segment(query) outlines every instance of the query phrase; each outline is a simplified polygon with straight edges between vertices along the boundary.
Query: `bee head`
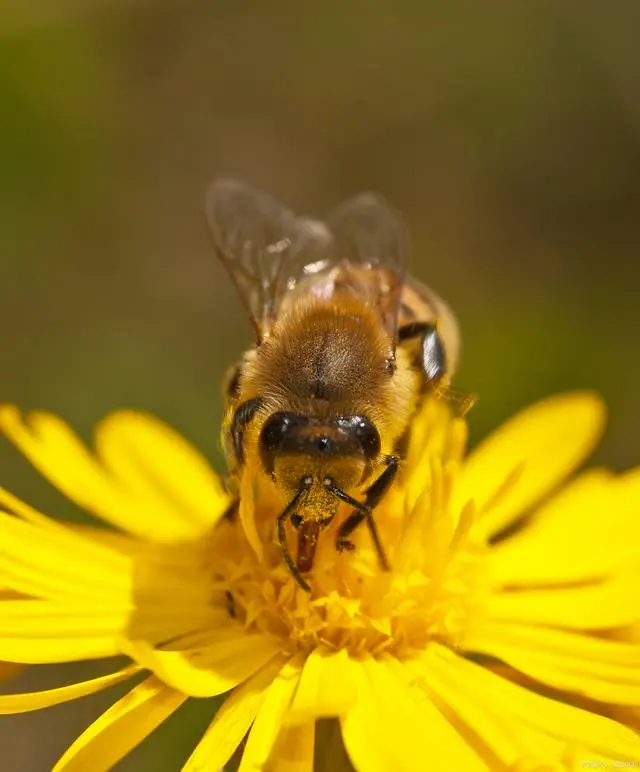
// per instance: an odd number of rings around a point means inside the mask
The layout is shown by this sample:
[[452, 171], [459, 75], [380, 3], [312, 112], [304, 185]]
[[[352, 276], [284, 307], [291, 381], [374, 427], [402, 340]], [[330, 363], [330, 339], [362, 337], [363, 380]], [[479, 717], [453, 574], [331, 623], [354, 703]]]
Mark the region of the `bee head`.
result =
[[259, 441], [260, 455], [265, 470], [276, 482], [293, 491], [297, 491], [304, 476], [310, 475], [319, 480], [329, 477], [343, 490], [353, 489], [368, 476], [372, 463], [380, 453], [380, 437], [376, 428], [368, 418], [359, 415], [341, 416], [326, 420], [315, 419], [301, 414], [290, 412], [278, 412], [267, 419], [262, 428]]

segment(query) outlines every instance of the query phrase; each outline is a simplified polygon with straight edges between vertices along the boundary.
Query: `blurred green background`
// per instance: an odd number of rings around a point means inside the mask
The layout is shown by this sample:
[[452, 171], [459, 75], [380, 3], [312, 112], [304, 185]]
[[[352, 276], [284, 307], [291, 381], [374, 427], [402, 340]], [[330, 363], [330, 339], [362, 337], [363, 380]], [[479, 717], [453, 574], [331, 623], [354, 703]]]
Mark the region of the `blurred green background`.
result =
[[[409, 2], [296, 3], [164, 2], [18, 1], [4, 5], [0, 25], [0, 280], [2, 304], [0, 400], [57, 411], [86, 436], [100, 416], [121, 405], [152, 410], [186, 433], [222, 468], [218, 446], [219, 382], [227, 366], [250, 341], [250, 331], [239, 302], [210, 249], [202, 216], [203, 194], [212, 177], [231, 174], [266, 189], [299, 211], [321, 214], [359, 189], [377, 189], [404, 211], [413, 236], [413, 272], [448, 299], [460, 317], [465, 351], [457, 387], [481, 395], [470, 419], [474, 439], [481, 436], [518, 408], [548, 393], [578, 387], [597, 388], [610, 405], [609, 431], [595, 458], [619, 469], [638, 462], [640, 219], [640, 5], [633, 1], [608, 3], [585, 0]], [[7, 772], [47, 770], [72, 737], [113, 698], [108, 694], [86, 702], [0, 722], [0, 738]], [[121, 765], [122, 770], [175, 770], [208, 719], [198, 704]], [[47, 487], [5, 443], [0, 446], [0, 482], [56, 515], [74, 516], [73, 508]], [[60, 673], [44, 668], [21, 680], [15, 689], [54, 684]], [[65, 677], [90, 672], [83, 665]]]

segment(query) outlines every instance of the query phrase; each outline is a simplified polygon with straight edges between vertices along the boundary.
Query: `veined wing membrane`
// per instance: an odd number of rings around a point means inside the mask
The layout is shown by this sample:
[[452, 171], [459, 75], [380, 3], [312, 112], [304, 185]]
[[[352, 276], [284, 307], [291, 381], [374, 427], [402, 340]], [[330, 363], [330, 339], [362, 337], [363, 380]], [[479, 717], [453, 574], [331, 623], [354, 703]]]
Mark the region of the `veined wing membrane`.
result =
[[348, 200], [331, 213], [326, 224], [307, 218], [297, 218], [286, 206], [267, 194], [243, 183], [228, 179], [219, 179], [212, 184], [206, 197], [206, 214], [217, 253], [234, 282], [253, 322], [259, 341], [268, 334], [286, 297], [295, 290], [307, 291], [327, 299], [336, 293], [351, 292], [377, 308], [384, 326], [395, 343], [398, 312], [409, 242], [404, 220], [389, 203], [374, 194], [362, 194]]
[[287, 269], [287, 260], [296, 229], [296, 218], [290, 210], [274, 198], [246, 184], [230, 179], [217, 179], [209, 188], [205, 203], [205, 212], [215, 248], [220, 259], [234, 282], [251, 318], [259, 341], [267, 334], [276, 317], [278, 288], [283, 274]]
[[327, 219], [327, 224], [334, 238], [332, 249], [337, 270], [335, 283], [336, 289], [349, 289], [367, 301], [378, 310], [383, 325], [395, 342], [399, 308], [404, 278], [410, 247], [408, 232], [403, 217], [394, 207], [381, 197], [372, 193], [363, 193], [346, 201], [332, 212]]

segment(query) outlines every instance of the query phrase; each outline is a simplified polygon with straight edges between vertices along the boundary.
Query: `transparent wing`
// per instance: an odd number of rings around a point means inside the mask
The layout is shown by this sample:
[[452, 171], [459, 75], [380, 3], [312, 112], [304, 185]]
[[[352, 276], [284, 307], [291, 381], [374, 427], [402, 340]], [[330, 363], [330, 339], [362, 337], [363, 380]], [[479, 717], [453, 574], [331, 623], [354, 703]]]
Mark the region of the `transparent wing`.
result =
[[284, 205], [267, 194], [241, 182], [229, 179], [220, 179], [213, 182], [208, 191], [205, 202], [205, 213], [217, 254], [234, 282], [249, 314], [259, 339], [268, 333], [277, 313], [278, 288], [282, 283], [283, 274], [287, 272], [287, 263], [297, 228], [295, 215]]
[[276, 303], [278, 308], [283, 304], [286, 295], [294, 290], [313, 286], [323, 282], [335, 264], [335, 259], [333, 253], [333, 236], [325, 223], [306, 217], [298, 217], [295, 221], [293, 233], [284, 271], [276, 289]]
[[404, 278], [410, 247], [408, 232], [402, 215], [390, 204], [381, 197], [372, 193], [363, 193], [349, 199], [332, 212], [327, 219], [327, 225], [333, 236], [332, 261], [336, 267], [334, 271], [334, 285], [336, 289], [349, 289], [363, 298], [378, 310], [383, 325], [395, 342], [399, 309]]
[[267, 194], [243, 183], [228, 179], [219, 179], [211, 185], [206, 198], [206, 215], [217, 253], [234, 282], [253, 322], [259, 340], [268, 334], [285, 300], [293, 303], [299, 292], [310, 292], [328, 299], [335, 293], [351, 292], [364, 299], [378, 310], [384, 327], [395, 342], [399, 305], [409, 242], [403, 219], [387, 202], [372, 194], [362, 194], [349, 200], [332, 212], [326, 223], [303, 217], [298, 218], [285, 206]]

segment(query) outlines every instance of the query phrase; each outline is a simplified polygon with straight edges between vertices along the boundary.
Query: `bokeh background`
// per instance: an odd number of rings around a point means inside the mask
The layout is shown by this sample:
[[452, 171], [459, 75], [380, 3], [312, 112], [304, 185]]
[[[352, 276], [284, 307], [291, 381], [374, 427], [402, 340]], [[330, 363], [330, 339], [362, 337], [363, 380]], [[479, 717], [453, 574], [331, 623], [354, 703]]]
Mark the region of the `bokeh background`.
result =
[[[222, 468], [218, 439], [220, 378], [251, 337], [241, 307], [209, 245], [201, 212], [204, 190], [215, 175], [234, 175], [268, 190], [299, 211], [321, 214], [356, 191], [376, 188], [405, 212], [413, 238], [413, 272], [450, 301], [461, 319], [465, 348], [457, 386], [481, 396], [470, 418], [474, 440], [528, 402], [558, 390], [585, 387], [601, 391], [610, 406], [610, 427], [594, 461], [621, 468], [638, 462], [640, 421], [639, 281], [640, 213], [640, 3], [589, 0], [384, 2], [321, 3], [200, 1], [166, 2], [4, 1], [0, 18], [0, 400], [58, 412], [87, 437], [98, 418], [117, 406], [153, 410], [191, 438]], [[44, 772], [75, 735], [115, 697], [114, 691], [80, 703], [0, 721], [1, 767], [8, 772]], [[125, 770], [177, 770], [210, 717], [211, 704], [189, 705], [118, 768]], [[57, 516], [79, 515], [3, 443], [0, 447], [0, 482]], [[11, 689], [41, 688], [96, 671], [93, 665], [38, 669], [12, 683]]]

